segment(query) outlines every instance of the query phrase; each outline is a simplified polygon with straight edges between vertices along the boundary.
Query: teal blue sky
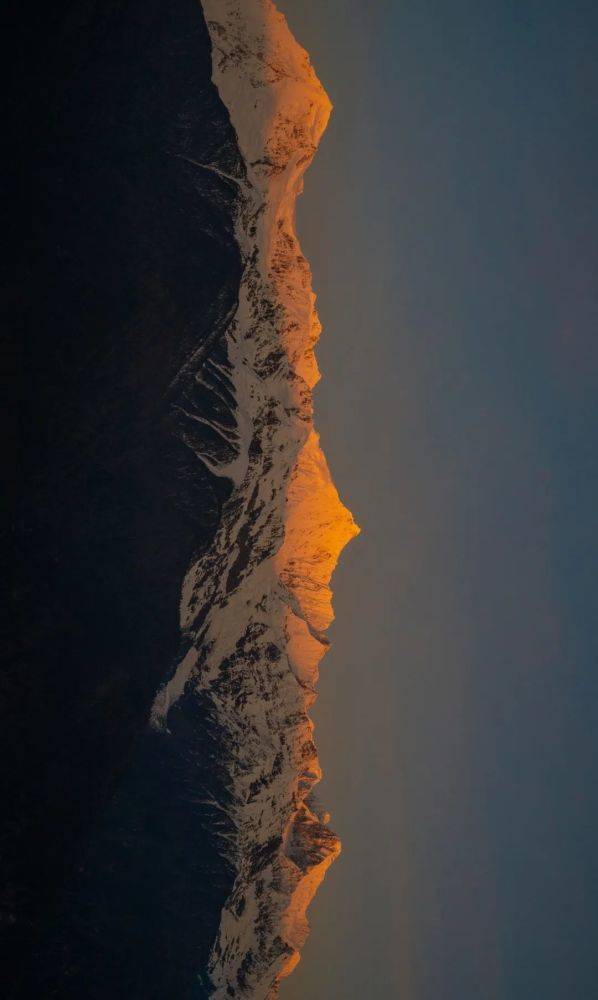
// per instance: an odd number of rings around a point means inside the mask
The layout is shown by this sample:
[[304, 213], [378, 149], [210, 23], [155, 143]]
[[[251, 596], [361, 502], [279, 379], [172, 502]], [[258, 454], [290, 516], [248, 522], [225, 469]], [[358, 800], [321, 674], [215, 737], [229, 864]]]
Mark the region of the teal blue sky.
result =
[[337, 485], [364, 531], [344, 555], [335, 579], [334, 647], [322, 666], [316, 737], [326, 777], [320, 791], [345, 848], [310, 910], [313, 933], [283, 998], [322, 1000], [584, 1000], [598, 993], [597, 724], [598, 291], [597, 7], [577, 0], [514, 3], [477, 0], [354, 3], [350, 0], [285, 0], [280, 4], [335, 103], [333, 119], [307, 180], [297, 219], [304, 250], [311, 262], [324, 332], [318, 352], [323, 378], [316, 400], [317, 422]]

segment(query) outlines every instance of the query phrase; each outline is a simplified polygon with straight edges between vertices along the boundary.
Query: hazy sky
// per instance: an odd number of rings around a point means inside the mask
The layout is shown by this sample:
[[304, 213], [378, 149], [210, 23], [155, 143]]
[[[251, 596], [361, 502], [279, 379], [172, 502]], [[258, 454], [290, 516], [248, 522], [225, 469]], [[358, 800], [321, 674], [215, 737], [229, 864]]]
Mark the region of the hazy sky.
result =
[[282, 997], [290, 1000], [584, 1000], [598, 994], [598, 865], [596, 857], [598, 716], [596, 526], [598, 499], [598, 212], [596, 200], [598, 169], [598, 9], [595, 3], [468, 0], [286, 0], [280, 3], [336, 105], [333, 120], [307, 180], [298, 218], [303, 247], [312, 264], [324, 333], [318, 353], [324, 379], [317, 393], [317, 422], [338, 486], [364, 531], [346, 552], [335, 580], [334, 648], [322, 665], [316, 736], [326, 777], [320, 790], [345, 847], [311, 909], [312, 936]]

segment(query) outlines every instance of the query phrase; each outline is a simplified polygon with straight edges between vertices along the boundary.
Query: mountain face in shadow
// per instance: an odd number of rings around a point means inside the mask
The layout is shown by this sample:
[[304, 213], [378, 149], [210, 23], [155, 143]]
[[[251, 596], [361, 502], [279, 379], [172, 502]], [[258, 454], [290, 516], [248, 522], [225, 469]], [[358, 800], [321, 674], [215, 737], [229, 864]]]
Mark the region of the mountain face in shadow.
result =
[[[55, 4], [40, 14], [22, 5], [7, 5], [5, 17], [9, 89], [8, 270], [3, 291], [9, 313], [5, 346], [8, 431], [5, 542], [9, 566], [1, 707], [2, 757], [6, 791], [2, 843], [2, 910], [6, 996], [21, 995], [48, 972], [42, 955], [62, 949], [62, 968], [78, 961], [72, 939], [55, 933], [66, 906], [59, 893], [76, 865], [81, 865], [91, 832], [128, 768], [135, 742], [142, 737], [154, 695], [178, 656], [180, 585], [190, 561], [210, 544], [231, 483], [210, 473], [182, 439], [176, 418], [189, 387], [182, 368], [199, 351], [215, 360], [226, 355], [221, 337], [238, 295], [241, 265], [233, 230], [235, 191], [228, 181], [190, 161], [216, 163], [227, 173], [243, 171], [233, 129], [211, 80], [210, 44], [200, 6], [194, 0], [109, 2]], [[195, 405], [209, 409], [214, 395], [204, 386]], [[211, 906], [218, 920], [219, 894]], [[110, 961], [104, 950], [95, 959]]]

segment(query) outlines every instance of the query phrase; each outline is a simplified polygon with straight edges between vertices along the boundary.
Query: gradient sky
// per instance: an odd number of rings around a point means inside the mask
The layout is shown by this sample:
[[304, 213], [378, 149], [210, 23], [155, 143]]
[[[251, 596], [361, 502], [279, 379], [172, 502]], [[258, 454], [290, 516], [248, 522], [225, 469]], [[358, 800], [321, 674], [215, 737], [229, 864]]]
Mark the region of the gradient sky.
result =
[[583, 1000], [598, 995], [598, 865], [596, 857], [598, 716], [596, 530], [598, 499], [598, 212], [596, 200], [598, 169], [598, 10], [595, 3], [446, 0], [283, 0], [280, 4], [332, 97], [336, 111], [306, 185], [297, 220], [304, 250], [311, 261], [324, 331], [318, 354], [324, 377], [316, 398], [316, 420], [338, 487], [364, 532], [347, 550], [335, 579], [334, 648], [322, 665], [316, 736], [325, 775], [320, 794], [345, 845], [310, 911], [313, 931], [300, 966], [283, 990], [285, 1000]]

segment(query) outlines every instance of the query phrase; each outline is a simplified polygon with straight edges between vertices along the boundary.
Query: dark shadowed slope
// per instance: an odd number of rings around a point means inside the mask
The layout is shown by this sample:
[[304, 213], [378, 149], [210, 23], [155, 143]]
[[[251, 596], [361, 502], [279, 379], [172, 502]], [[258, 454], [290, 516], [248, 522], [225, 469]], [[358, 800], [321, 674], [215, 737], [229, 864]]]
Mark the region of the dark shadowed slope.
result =
[[[8, 995], [22, 995], [26, 975], [41, 975], [41, 960], [32, 957], [55, 918], [56, 893], [78, 856], [94, 821], [113, 792], [147, 716], [156, 689], [170, 671], [179, 649], [178, 608], [181, 581], [190, 558], [211, 540], [229, 485], [206, 471], [183, 442], [173, 414], [188, 385], [172, 379], [196, 350], [221, 351], [218, 339], [238, 293], [241, 261], [232, 234], [233, 185], [189, 162], [215, 161], [229, 173], [242, 170], [229, 119], [212, 84], [209, 42], [199, 5], [191, 0], [130, 2], [56, 4], [34, 16], [25, 4], [6, 6], [6, 36], [14, 68], [9, 109], [10, 147], [8, 246], [12, 263], [2, 291], [10, 312], [7, 328], [9, 452], [7, 543], [10, 565], [6, 664], [2, 671], [1, 756], [7, 778], [6, 821], [2, 829], [2, 907]], [[207, 411], [216, 405], [208, 387], [192, 404]], [[214, 888], [213, 912], [222, 889]]]

